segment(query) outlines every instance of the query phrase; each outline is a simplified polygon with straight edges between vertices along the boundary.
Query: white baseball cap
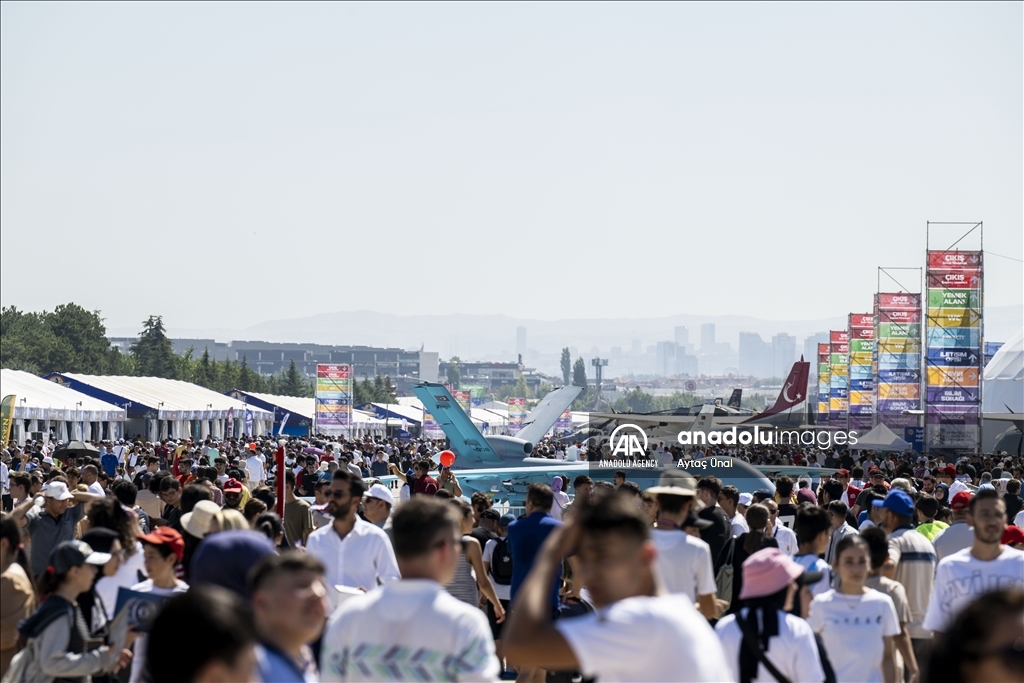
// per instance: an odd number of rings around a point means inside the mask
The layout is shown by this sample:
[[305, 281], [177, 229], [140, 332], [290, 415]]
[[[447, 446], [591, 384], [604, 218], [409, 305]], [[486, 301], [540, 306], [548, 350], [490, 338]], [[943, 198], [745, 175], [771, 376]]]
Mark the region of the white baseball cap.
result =
[[67, 485], [63, 482], [49, 482], [43, 486], [42, 491], [43, 496], [53, 498], [59, 500], [68, 500], [73, 498], [74, 496], [68, 489]]
[[386, 486], [379, 484], [373, 484], [368, 490], [366, 494], [367, 497], [371, 497], [379, 499], [389, 504], [389, 505], [393, 504], [394, 500], [392, 493]]
[[742, 505], [749, 506], [752, 504], [752, 493], [740, 493], [738, 502]]

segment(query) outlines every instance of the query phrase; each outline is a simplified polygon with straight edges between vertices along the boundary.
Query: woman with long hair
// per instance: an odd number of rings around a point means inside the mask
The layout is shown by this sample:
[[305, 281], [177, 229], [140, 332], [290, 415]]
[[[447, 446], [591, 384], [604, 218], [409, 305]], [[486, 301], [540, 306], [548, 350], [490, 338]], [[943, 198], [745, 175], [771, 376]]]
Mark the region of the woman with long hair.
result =
[[38, 605], [31, 573], [31, 566], [21, 541], [20, 531], [14, 519], [8, 513], [0, 513], [0, 603], [3, 615], [0, 621], [0, 677], [6, 672], [12, 659], [19, 652], [17, 624], [20, 620], [32, 614]]
[[89, 530], [98, 529], [106, 529], [115, 532], [119, 548], [117, 569], [112, 574], [106, 571], [100, 572], [100, 577], [96, 586], [96, 593], [103, 602], [108, 619], [113, 619], [119, 588], [129, 588], [140, 581], [140, 575], [145, 576], [141, 545], [137, 539], [141, 532], [137, 518], [114, 497], [108, 497], [94, 501], [88, 506], [87, 515]]
[[839, 577], [838, 587], [815, 596], [811, 603], [808, 622], [824, 643], [839, 683], [896, 683], [895, 648], [894, 638], [902, 632], [893, 601], [889, 596], [865, 585], [870, 567], [870, 546], [858, 533], [846, 536], [837, 543], [835, 554], [835, 570]]
[[473, 527], [472, 507], [464, 499], [451, 499], [451, 503], [460, 511], [463, 552], [459, 556], [456, 572], [451, 582], [444, 587], [450, 594], [466, 603], [479, 607], [479, 597], [481, 592], [493, 607], [498, 623], [504, 621], [505, 611], [483, 566], [482, 552], [479, 542], [469, 534]]
[[767, 507], [758, 503], [750, 506], [747, 510], [745, 517], [750, 530], [733, 539], [731, 545], [726, 546], [724, 552], [732, 552], [731, 563], [733, 567], [733, 586], [730, 604], [729, 613], [735, 612], [738, 608], [740, 596], [743, 584], [743, 576], [742, 567], [747, 558], [759, 551], [768, 547], [778, 548], [778, 542], [772, 537], [766, 535], [769, 522], [769, 512]]
[[40, 592], [48, 596], [34, 613], [20, 624], [19, 633], [26, 641], [25, 649], [15, 656], [4, 680], [46, 682], [70, 678], [90, 683], [94, 675], [118, 670], [122, 651], [131, 642], [124, 622], [111, 632], [109, 638], [110, 645], [96, 645], [92, 639], [78, 603], [78, 597], [92, 588], [99, 568], [107, 564], [111, 558], [110, 554], [96, 552], [84, 541], [65, 541], [56, 546], [49, 556], [47, 569], [41, 575]]

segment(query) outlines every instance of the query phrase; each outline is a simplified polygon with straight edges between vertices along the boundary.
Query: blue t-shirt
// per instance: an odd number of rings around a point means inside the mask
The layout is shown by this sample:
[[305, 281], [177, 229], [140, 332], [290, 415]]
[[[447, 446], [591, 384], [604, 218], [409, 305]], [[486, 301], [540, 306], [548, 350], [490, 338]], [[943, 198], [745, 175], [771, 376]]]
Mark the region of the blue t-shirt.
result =
[[108, 476], [112, 477], [116, 476], [116, 469], [118, 464], [118, 460], [117, 456], [111, 453], [106, 453], [101, 456], [101, 465], [104, 471]]
[[793, 560], [802, 566], [808, 571], [815, 571], [822, 572], [823, 578], [819, 581], [809, 586], [809, 588], [813, 596], [819, 595], [831, 589], [832, 578], [830, 565], [816, 555], [811, 554], [803, 555], [797, 555], [793, 557]]
[[[515, 600], [518, 591], [532, 567], [541, 547], [549, 534], [563, 523], [544, 512], [535, 512], [528, 516], [510, 523], [507, 536], [511, 552], [513, 570], [510, 588], [511, 600]], [[559, 600], [558, 596], [561, 576], [559, 572], [555, 578], [552, 588], [552, 608], [557, 611]]]

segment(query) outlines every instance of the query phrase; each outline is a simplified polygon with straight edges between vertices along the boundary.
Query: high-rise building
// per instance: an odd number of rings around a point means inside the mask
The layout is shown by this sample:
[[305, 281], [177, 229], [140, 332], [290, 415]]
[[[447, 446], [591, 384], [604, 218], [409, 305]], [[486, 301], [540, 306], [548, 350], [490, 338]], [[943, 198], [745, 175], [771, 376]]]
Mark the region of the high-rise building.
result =
[[829, 332], [819, 332], [807, 337], [803, 343], [803, 354], [804, 360], [812, 363], [812, 375], [815, 370], [817, 361], [817, 345], [820, 343], [829, 343]]
[[676, 326], [674, 329], [674, 333], [675, 343], [680, 346], [685, 347], [689, 344], [688, 335], [688, 327], [684, 326]]
[[751, 332], [739, 332], [739, 374], [764, 378], [771, 376], [772, 366], [772, 348], [762, 340], [759, 334]]
[[791, 335], [784, 333], [780, 333], [773, 336], [771, 345], [772, 357], [772, 366], [771, 377], [785, 379], [795, 359], [796, 347], [796, 338]]
[[516, 329], [516, 353], [521, 356], [526, 355], [527, 339], [527, 329], [523, 326], [518, 326]]
[[655, 358], [655, 374], [659, 376], [668, 376], [674, 374], [675, 368], [675, 360], [677, 345], [673, 342], [658, 342], [656, 345]]
[[715, 323], [705, 323], [701, 325], [701, 353], [715, 353]]

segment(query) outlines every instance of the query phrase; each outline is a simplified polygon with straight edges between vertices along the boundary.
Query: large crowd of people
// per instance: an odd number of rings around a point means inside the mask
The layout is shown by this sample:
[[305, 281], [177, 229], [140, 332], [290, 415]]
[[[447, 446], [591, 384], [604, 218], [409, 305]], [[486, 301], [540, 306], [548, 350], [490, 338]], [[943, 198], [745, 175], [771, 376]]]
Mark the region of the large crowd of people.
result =
[[605, 681], [983, 683], [1024, 680], [1024, 522], [1021, 457], [1002, 454], [963, 456], [951, 463], [916, 453], [831, 452], [775, 447], [681, 452], [677, 446], [650, 455], [667, 463], [682, 457], [732, 456], [760, 466], [802, 466], [807, 477], [772, 476], [774, 489], [745, 490], [665, 466], [656, 485], [644, 490], [620, 472], [611, 480], [558, 474], [558, 463], [599, 458], [600, 448], [545, 439], [534, 454], [552, 459], [550, 483], [530, 484], [523, 509], [499, 509], [485, 492], [464, 493], [458, 471], [438, 465], [443, 442], [369, 437], [286, 439], [283, 471], [276, 465], [277, 439], [255, 437], [149, 442], [127, 439], [75, 450], [51, 441], [7, 445], [2, 452], [0, 673], [6, 681], [84, 681], [165, 683], [359, 681]]

